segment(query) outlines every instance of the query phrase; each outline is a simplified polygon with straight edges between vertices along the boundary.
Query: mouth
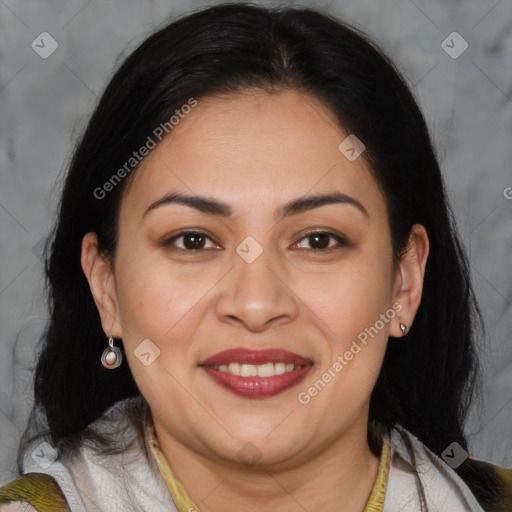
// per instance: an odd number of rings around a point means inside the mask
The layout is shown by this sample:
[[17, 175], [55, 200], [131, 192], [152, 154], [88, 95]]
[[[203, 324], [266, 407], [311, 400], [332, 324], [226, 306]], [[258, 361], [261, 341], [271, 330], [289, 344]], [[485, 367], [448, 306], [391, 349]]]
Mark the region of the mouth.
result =
[[284, 350], [277, 349], [253, 350], [240, 348], [223, 351], [203, 361], [199, 365], [217, 384], [237, 395], [249, 398], [267, 398], [278, 394], [299, 383], [313, 367], [313, 362], [298, 355]]

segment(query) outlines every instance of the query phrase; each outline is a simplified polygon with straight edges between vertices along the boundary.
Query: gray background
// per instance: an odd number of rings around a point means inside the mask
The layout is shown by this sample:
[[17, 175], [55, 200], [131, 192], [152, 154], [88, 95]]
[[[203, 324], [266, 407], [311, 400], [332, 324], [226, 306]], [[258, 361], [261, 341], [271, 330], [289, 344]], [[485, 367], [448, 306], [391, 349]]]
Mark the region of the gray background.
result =
[[[102, 91], [120, 61], [154, 29], [172, 16], [207, 5], [205, 1], [66, 0], [0, 0], [0, 426], [0, 485], [10, 479], [15, 466], [16, 447], [31, 405], [31, 382], [37, 339], [47, 316], [43, 292], [43, 273], [38, 251], [51, 226], [58, 197], [57, 183], [68, 163], [75, 142]], [[420, 103], [436, 143], [463, 239], [468, 249], [474, 282], [488, 328], [489, 344], [484, 353], [485, 383], [482, 410], [475, 412], [467, 429], [472, 445], [472, 455], [498, 464], [512, 466], [512, 350], [511, 346], [512, 310], [512, 276], [510, 255], [512, 251], [512, 199], [505, 198], [507, 187], [512, 187], [512, 3], [508, 0], [475, 1], [407, 0], [348, 0], [344, 1], [290, 2], [286, 4], [315, 6], [332, 12], [365, 29], [379, 42], [405, 74]], [[30, 46], [43, 31], [49, 32], [60, 46], [48, 59], [42, 59]], [[454, 60], [443, 50], [441, 43], [455, 30], [470, 44], [462, 55]]]

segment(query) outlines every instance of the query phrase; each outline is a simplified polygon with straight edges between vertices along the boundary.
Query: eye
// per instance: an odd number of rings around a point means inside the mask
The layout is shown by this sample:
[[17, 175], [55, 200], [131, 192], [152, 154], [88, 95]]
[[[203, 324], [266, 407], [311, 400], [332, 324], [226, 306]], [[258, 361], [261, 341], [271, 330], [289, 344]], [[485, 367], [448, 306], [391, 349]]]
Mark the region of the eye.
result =
[[[298, 246], [305, 240], [309, 240], [310, 247], [302, 247], [302, 249], [307, 249], [315, 251], [321, 251], [325, 252], [342, 247], [346, 247], [350, 244], [341, 236], [334, 233], [322, 231], [317, 231], [308, 234], [302, 238], [297, 245]], [[333, 239], [336, 243], [333, 245], [329, 244]]]
[[[208, 236], [204, 233], [197, 231], [184, 231], [168, 240], [164, 241], [162, 245], [165, 247], [175, 245], [178, 249], [186, 251], [198, 251], [209, 248], [218, 248], [219, 246]], [[206, 247], [207, 241], [209, 241], [214, 245], [211, 247]], [[181, 246], [175, 242], [182, 239], [182, 243]]]
[[[207, 249], [215, 249], [220, 247], [209, 236], [202, 232], [198, 231], [184, 231], [165, 241], [161, 244], [165, 247], [174, 246], [178, 249], [186, 252], [201, 251]], [[320, 231], [316, 231], [308, 234], [301, 239], [296, 245], [299, 249], [303, 249], [324, 252], [350, 246], [345, 238], [332, 232]], [[304, 242], [311, 245], [308, 247], [300, 247]], [[208, 247], [208, 242], [212, 244]], [[181, 242], [177, 243], [179, 239]]]

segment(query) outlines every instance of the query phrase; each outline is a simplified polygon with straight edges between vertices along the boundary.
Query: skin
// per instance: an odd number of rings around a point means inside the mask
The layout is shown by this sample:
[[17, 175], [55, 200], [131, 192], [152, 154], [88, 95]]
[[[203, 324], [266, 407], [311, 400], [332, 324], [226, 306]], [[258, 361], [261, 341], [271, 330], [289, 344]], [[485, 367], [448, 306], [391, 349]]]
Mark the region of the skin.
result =
[[[429, 244], [424, 226], [413, 225], [408, 246], [401, 260], [394, 266], [385, 200], [363, 157], [350, 162], [337, 148], [347, 135], [331, 111], [317, 99], [291, 90], [272, 94], [248, 90], [232, 96], [201, 98], [191, 113], [146, 157], [128, 185], [121, 203], [118, 244], [113, 264], [99, 254], [96, 235], [88, 232], [82, 242], [82, 267], [88, 279], [106, 335], [123, 340], [129, 365], [140, 390], [150, 406], [160, 447], [175, 474], [201, 511], [226, 511], [295, 510], [352, 511], [364, 509], [377, 474], [378, 456], [372, 453], [366, 439], [370, 396], [378, 375], [389, 336], [401, 338], [400, 321], [410, 326], [419, 307]], [[216, 384], [197, 363], [218, 352], [232, 347], [281, 348], [311, 359], [315, 366], [301, 383], [272, 398], [253, 399], [237, 396]], [[306, 391], [346, 351], [360, 332], [374, 324], [396, 302], [403, 308], [306, 406], [298, 402], [298, 392]], [[276, 211], [287, 202], [305, 195], [342, 192], [362, 203], [368, 215], [350, 204], [325, 205], [276, 221]], [[206, 196], [227, 203], [233, 210], [232, 216], [210, 215], [180, 204], [160, 205], [144, 215], [145, 209], [171, 191]], [[200, 251], [185, 248], [190, 239], [181, 237], [166, 248], [163, 243], [187, 228], [209, 235]], [[247, 263], [235, 250], [247, 236], [253, 237], [264, 251], [253, 263]], [[150, 339], [161, 354], [147, 367], [133, 353], [144, 339]], [[344, 236], [350, 245], [341, 245], [332, 237], [318, 244], [307, 233], [324, 230]], [[237, 454], [249, 442], [256, 447], [259, 459], [253, 464], [243, 464]]]

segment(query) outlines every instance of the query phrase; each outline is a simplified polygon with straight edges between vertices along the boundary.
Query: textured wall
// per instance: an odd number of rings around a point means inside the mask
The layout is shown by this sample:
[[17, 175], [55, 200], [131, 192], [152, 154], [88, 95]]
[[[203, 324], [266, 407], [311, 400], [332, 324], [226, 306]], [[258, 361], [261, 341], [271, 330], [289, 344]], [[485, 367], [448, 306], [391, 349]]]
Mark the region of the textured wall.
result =
[[[58, 196], [56, 183], [62, 176], [76, 139], [117, 63], [151, 31], [169, 17], [207, 4], [199, 1], [69, 0], [61, 3], [54, 0], [0, 0], [0, 348], [0, 484], [10, 479], [14, 465], [16, 446], [31, 404], [31, 381], [37, 338], [46, 316], [42, 285], [42, 264], [38, 253], [51, 225]], [[417, 94], [439, 150], [450, 193], [470, 259], [474, 281], [487, 324], [490, 343], [485, 355], [486, 380], [483, 409], [468, 426], [474, 456], [512, 466], [512, 377], [512, 278], [510, 254], [512, 250], [512, 133], [512, 4], [507, 0], [476, 1], [406, 0], [305, 2], [342, 15], [374, 36], [402, 69]], [[450, 35], [455, 30], [465, 39]], [[47, 56], [56, 43], [59, 48]]]

